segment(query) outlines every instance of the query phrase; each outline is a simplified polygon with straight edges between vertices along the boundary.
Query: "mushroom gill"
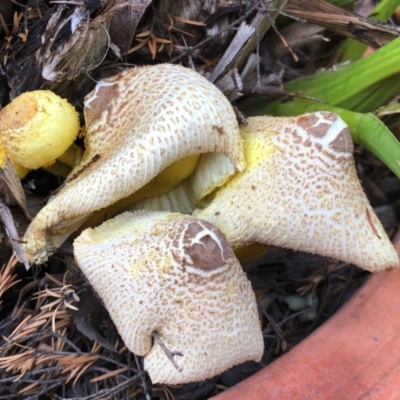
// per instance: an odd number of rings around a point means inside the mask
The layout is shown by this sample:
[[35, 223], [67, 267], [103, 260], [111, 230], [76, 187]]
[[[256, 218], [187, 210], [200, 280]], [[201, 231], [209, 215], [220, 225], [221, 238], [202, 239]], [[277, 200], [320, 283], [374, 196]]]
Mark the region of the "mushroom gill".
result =
[[[210, 223], [177, 213], [157, 212], [127, 212], [103, 223], [100, 227], [85, 230], [74, 242], [74, 254], [81, 269], [104, 303], [126, 346], [136, 354], [144, 356], [144, 367], [148, 372], [153, 383], [177, 384], [203, 380], [214, 376], [236, 364], [249, 360], [259, 361], [263, 352], [263, 340], [254, 293], [249, 282], [224, 235]], [[181, 371], [175, 368], [158, 343], [152, 341], [155, 331], [168, 350], [182, 353], [174, 359]]]
[[39, 263], [44, 262], [68, 236], [84, 222], [93, 211], [103, 208], [135, 192], [149, 182], [162, 170], [183, 157], [208, 152], [222, 153], [230, 159], [236, 170], [242, 171], [244, 167], [241, 138], [235, 115], [230, 103], [216, 87], [195, 71], [175, 65], [162, 64], [153, 66], [127, 69], [116, 75], [100, 81], [92, 92], [85, 98], [84, 109], [86, 127], [85, 140], [86, 149], [81, 162], [71, 173], [60, 190], [32, 221], [23, 239], [28, 261]]
[[193, 215], [213, 223], [223, 232], [234, 249], [256, 242], [284, 247], [340, 259], [372, 272], [397, 268], [399, 264], [398, 256], [364, 193], [357, 176], [353, 156], [353, 145], [348, 127], [337, 115], [329, 112], [317, 112], [293, 118], [271, 117], [252, 117], [241, 130], [247, 167], [245, 172], [237, 174], [214, 194], [213, 200], [204, 209], [196, 210]]

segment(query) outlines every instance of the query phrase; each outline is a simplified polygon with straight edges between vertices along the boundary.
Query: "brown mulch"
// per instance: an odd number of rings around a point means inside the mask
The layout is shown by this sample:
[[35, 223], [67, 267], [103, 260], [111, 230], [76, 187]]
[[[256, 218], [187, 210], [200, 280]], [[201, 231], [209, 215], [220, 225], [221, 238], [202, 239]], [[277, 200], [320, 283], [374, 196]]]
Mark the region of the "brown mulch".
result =
[[[3, 106], [20, 93], [31, 90], [48, 88], [69, 99], [81, 113], [84, 95], [91, 91], [96, 81], [128, 66], [168, 62], [179, 63], [210, 74], [232, 100], [257, 94], [270, 99], [283, 95], [281, 83], [333, 65], [335, 47], [345, 37], [356, 37], [373, 46], [381, 46], [398, 34], [396, 27], [377, 25], [354, 14], [348, 9], [334, 7], [323, 1], [230, 1], [215, 7], [211, 1], [193, 2], [164, 1], [84, 0], [51, 2], [42, 0], [3, 0], [0, 4], [1, 21], [0, 42], [0, 102]], [[1, 232], [0, 298], [0, 399], [207, 399], [247, 377], [288, 351], [336, 312], [367, 279], [368, 273], [350, 265], [308, 254], [272, 248], [261, 262], [244, 266], [257, 297], [265, 342], [265, 352], [261, 363], [247, 362], [206, 381], [174, 387], [152, 384], [142, 368], [142, 360], [128, 351], [101, 303], [74, 263], [70, 247], [67, 243], [45, 265], [27, 270], [12, 257], [5, 232]], [[358, 147], [355, 154], [359, 176], [369, 198], [390, 236], [397, 230], [400, 212], [400, 182], [377, 158]], [[22, 182], [30, 202], [42, 204], [63, 182], [62, 178], [41, 170], [30, 172]], [[235, 68], [241, 69], [251, 53], [257, 53], [260, 58], [256, 68], [242, 80], [243, 90], [224, 82]], [[239, 27], [244, 22], [257, 26], [258, 34], [249, 37], [245, 45], [228, 49]], [[88, 23], [76, 42], [67, 22], [78, 15]], [[18, 229], [22, 233], [27, 224], [24, 213], [15, 206], [11, 210]], [[56, 56], [62, 54], [61, 60], [52, 71], [59, 81], [43, 80], [42, 69], [53, 65]], [[222, 63], [223, 54], [230, 54], [233, 61]], [[296, 26], [288, 29], [294, 17]], [[352, 30], [343, 21], [351, 21]], [[103, 36], [105, 26], [110, 34]]]

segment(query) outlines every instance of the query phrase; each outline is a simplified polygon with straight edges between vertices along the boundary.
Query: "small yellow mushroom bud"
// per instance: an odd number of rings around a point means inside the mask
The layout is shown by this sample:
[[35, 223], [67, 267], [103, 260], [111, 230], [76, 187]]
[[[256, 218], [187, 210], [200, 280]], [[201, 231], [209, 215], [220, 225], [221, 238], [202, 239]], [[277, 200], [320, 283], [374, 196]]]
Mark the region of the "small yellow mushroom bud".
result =
[[10, 158], [15, 162], [29, 169], [36, 169], [42, 166], [50, 165], [70, 147], [76, 138], [80, 128], [79, 117], [73, 106], [59, 96], [48, 90], [40, 90], [21, 94], [5, 107], [0, 113], [0, 132], [2, 141]]

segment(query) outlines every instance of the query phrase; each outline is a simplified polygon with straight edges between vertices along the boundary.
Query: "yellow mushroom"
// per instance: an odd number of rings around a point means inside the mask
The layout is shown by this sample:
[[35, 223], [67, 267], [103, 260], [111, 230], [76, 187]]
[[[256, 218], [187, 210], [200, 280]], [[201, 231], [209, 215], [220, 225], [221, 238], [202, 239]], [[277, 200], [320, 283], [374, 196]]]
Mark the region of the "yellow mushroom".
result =
[[8, 155], [18, 170], [19, 165], [27, 169], [35, 169], [50, 166], [60, 157], [70, 165], [75, 166], [83, 152], [77, 146], [72, 145], [77, 136], [80, 129], [79, 117], [73, 106], [64, 99], [49, 90], [38, 90], [24, 93], [17, 97], [0, 111], [0, 139], [6, 150]]
[[[294, 118], [255, 117], [249, 119], [248, 125], [241, 127], [247, 170], [243, 173], [238, 173], [210, 195], [200, 200], [203, 209], [194, 210], [199, 200], [194, 187], [196, 181], [193, 177], [161, 196], [149, 198], [130, 206], [129, 210], [143, 209], [185, 212], [207, 220], [217, 225], [228, 238], [238, 258], [245, 263], [261, 256], [269, 244], [325, 255], [349, 262], [371, 271], [396, 268], [399, 262], [395, 251], [367, 199], [358, 180], [352, 155], [353, 146], [347, 126], [338, 116], [323, 111]], [[205, 183], [216, 167], [210, 164], [199, 164], [195, 172]]]
[[228, 183], [217, 191], [208, 206], [194, 212], [194, 216], [212, 222], [223, 232], [234, 249], [256, 242], [279, 246], [336, 258], [372, 272], [397, 268], [399, 264], [398, 256], [364, 193], [357, 176], [352, 154], [353, 145], [348, 127], [337, 115], [327, 112], [318, 112], [291, 118], [258, 117], [250, 118], [247, 125], [241, 129], [247, 166], [246, 172], [235, 175]]
[[137, 191], [154, 178], [157, 174], [177, 160], [193, 155], [210, 152], [222, 153], [230, 159], [236, 170], [243, 171], [245, 166], [241, 139], [235, 114], [229, 102], [217, 88], [203, 77], [192, 70], [178, 66], [164, 64], [150, 67], [127, 69], [116, 75], [99, 82], [93, 91], [85, 98], [84, 109], [86, 127], [85, 140], [86, 149], [81, 162], [71, 173], [64, 185], [45, 207], [37, 215], [29, 227], [23, 239], [28, 261], [39, 263], [45, 261], [65, 239], [68, 235], [79, 227], [92, 212], [111, 205]]
[[[250, 360], [260, 361], [263, 351], [263, 340], [255, 297], [250, 284], [223, 234], [210, 223], [176, 213], [154, 212], [126, 212], [104, 223], [98, 228], [85, 230], [74, 242], [74, 254], [81, 269], [104, 303], [126, 346], [136, 354], [144, 356], [144, 367], [148, 372], [153, 383], [178, 384], [202, 380], [212, 377], [237, 364]], [[183, 355], [175, 357], [176, 369], [158, 343], [152, 340], [155, 332], [169, 351], [178, 351]]]

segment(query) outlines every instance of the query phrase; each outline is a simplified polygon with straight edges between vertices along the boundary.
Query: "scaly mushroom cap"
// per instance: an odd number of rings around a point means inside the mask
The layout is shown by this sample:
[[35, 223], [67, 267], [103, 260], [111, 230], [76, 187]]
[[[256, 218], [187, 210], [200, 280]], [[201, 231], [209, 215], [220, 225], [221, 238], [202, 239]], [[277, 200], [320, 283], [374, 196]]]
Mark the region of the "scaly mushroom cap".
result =
[[24, 93], [17, 97], [0, 112], [0, 136], [8, 154], [13, 161], [29, 169], [35, 169], [52, 163], [67, 150], [77, 137], [80, 128], [79, 117], [73, 106], [64, 99], [49, 90], [38, 90]]
[[[154, 212], [126, 212], [104, 223], [98, 228], [85, 230], [74, 242], [74, 253], [79, 266], [103, 301], [127, 347], [136, 354], [145, 356], [144, 365], [153, 383], [177, 384], [207, 379], [239, 363], [249, 360], [259, 361], [263, 352], [263, 341], [254, 293], [247, 279], [224, 236], [210, 223], [176, 213]], [[152, 341], [152, 332], [156, 332], [169, 350], [183, 352], [183, 357], [176, 357], [175, 361], [182, 369], [182, 373], [176, 370], [159, 345]]]
[[298, 117], [288, 118], [260, 117], [249, 118], [248, 125], [242, 128], [241, 133], [244, 139], [244, 148], [247, 168], [244, 173], [238, 174], [216, 193], [214, 200], [203, 210], [196, 210], [193, 215], [211, 222], [221, 229], [234, 249], [253, 242], [259, 242], [333, 257], [356, 265], [371, 272], [397, 268], [399, 263], [398, 256], [368, 201], [358, 180], [352, 154], [353, 145], [348, 127], [337, 115], [327, 112], [317, 112]]
[[86, 148], [82, 161], [71, 173], [63, 187], [39, 213], [29, 227], [23, 239], [28, 259], [32, 262], [42, 262], [94, 211], [110, 205], [140, 189], [166, 167], [175, 161], [187, 156], [208, 152], [224, 153], [239, 171], [245, 168], [239, 129], [234, 112], [229, 102], [218, 89], [195, 71], [179, 66], [164, 64], [154, 66], [128, 69], [114, 76], [99, 82], [94, 90], [85, 98]]

